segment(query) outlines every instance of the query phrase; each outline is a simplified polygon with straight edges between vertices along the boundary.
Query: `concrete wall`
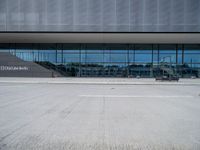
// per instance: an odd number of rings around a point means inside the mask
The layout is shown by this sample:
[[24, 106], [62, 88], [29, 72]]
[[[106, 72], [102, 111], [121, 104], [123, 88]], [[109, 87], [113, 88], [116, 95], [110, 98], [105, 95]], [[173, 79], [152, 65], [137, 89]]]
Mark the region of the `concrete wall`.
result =
[[44, 68], [39, 65], [34, 63], [35, 62], [27, 62], [20, 59], [16, 57], [9, 53], [5, 52], [0, 52], [0, 77], [52, 77], [52, 71], [49, 70]]

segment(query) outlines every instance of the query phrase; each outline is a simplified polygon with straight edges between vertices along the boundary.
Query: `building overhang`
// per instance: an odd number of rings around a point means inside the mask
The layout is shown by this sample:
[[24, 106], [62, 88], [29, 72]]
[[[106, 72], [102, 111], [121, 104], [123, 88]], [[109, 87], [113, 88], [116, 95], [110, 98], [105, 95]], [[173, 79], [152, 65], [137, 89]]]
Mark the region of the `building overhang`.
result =
[[122, 43], [120, 44], [127, 43], [152, 43], [150, 44], [168, 43], [172, 44], [174, 43], [179, 44], [183, 43], [188, 44], [199, 44], [200, 42], [200, 33], [79, 33], [73, 32], [69, 33], [49, 32], [3, 32], [1, 33], [0, 34], [0, 43]]

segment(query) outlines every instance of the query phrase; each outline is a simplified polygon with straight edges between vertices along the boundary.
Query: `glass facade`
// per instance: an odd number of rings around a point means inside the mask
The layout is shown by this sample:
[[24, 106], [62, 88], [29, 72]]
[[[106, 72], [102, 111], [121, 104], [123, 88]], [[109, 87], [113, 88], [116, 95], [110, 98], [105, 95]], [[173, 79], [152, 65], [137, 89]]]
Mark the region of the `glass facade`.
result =
[[45, 67], [52, 67], [66, 76], [89, 77], [138, 77], [136, 76], [145, 77], [153, 77], [161, 72], [162, 65], [167, 66], [174, 69], [180, 77], [188, 77], [193, 76], [200, 77], [200, 44], [60, 44], [62, 43], [54, 44], [33, 44], [0, 44], [0, 52], [8, 52], [25, 61], [30, 61], [35, 62]]

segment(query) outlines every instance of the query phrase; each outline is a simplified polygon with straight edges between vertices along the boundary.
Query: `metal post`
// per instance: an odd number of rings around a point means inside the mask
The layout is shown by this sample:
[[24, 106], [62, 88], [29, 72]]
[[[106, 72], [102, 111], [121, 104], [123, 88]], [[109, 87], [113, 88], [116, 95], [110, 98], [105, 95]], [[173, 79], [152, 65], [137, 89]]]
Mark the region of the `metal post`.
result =
[[190, 64], [191, 62], [190, 73], [191, 77], [192, 75], [192, 67], [193, 69], [192, 65], [192, 61], [193, 63], [192, 58]]
[[16, 42], [15, 44], [15, 52], [14, 53], [16, 57]]
[[129, 57], [130, 49], [130, 45], [128, 43], [128, 49], [127, 53], [128, 51], [127, 60], [127, 64], [128, 62], [126, 69], [127, 67], [127, 77], [129, 77], [129, 68], [130, 62]]
[[79, 77], [81, 77], [81, 64], [82, 66], [81, 61], [81, 47], [82, 45], [80, 43], [79, 50]]
[[182, 64], [184, 64], [184, 55], [185, 51], [184, 53], [185, 49], [184, 44], [182, 46]]
[[157, 61], [159, 66], [160, 62], [159, 58], [160, 56], [160, 45], [158, 43], [158, 60]]
[[[172, 61], [171, 56], [169, 56], [170, 60], [170, 70], [172, 70]], [[169, 75], [170, 77], [171, 80], [171, 74]]]
[[176, 44], [176, 66], [178, 63], [178, 44]]
[[57, 52], [58, 47], [56, 42], [56, 60], [55, 60], [57, 65], [58, 62], [57, 55], [58, 57]]
[[38, 44], [38, 63], [40, 60], [39, 56], [40, 54], [39, 55], [40, 48], [40, 44]]
[[154, 51], [153, 44], [152, 45], [152, 65], [153, 63], [154, 56], [153, 58]]
[[61, 48], [62, 53], [61, 54], [61, 60], [62, 58], [61, 62], [62, 61], [62, 66], [64, 61], [63, 60], [64, 59], [63, 54], [63, 43], [62, 45], [62, 50]]
[[153, 53], [154, 55], [153, 47], [153, 43], [152, 46], [152, 59], [150, 69], [150, 77], [153, 77]]

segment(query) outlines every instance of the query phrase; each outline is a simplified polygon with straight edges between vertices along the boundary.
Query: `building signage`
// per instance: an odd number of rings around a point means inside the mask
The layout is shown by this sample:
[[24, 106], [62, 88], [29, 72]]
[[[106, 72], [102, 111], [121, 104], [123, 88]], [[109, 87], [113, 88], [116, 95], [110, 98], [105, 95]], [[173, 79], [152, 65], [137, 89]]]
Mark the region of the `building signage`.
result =
[[0, 71], [27, 71], [30, 69], [26, 66], [0, 66]]

